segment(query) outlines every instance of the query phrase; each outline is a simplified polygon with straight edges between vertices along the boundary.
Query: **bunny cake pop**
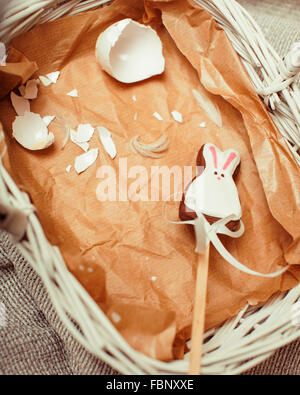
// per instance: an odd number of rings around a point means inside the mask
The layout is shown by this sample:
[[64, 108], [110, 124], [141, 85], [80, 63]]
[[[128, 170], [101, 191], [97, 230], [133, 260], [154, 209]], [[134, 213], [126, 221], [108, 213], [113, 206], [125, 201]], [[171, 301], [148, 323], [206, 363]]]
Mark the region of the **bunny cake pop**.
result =
[[207, 143], [201, 147], [197, 157], [197, 166], [205, 167], [201, 174], [197, 175], [187, 187], [179, 206], [179, 217], [184, 222], [177, 222], [183, 224], [189, 224], [194, 226], [196, 238], [196, 247], [195, 252], [200, 253], [204, 253], [206, 247], [211, 242], [223, 258], [234, 267], [248, 274], [258, 276], [271, 278], [283, 274], [288, 268], [288, 266], [283, 267], [281, 270], [266, 274], [255, 271], [247, 267], [233, 257], [226, 249], [218, 237], [218, 233], [232, 237], [237, 238], [243, 235], [245, 228], [241, 219], [242, 213], [240, 202], [237, 189], [234, 180], [240, 168], [240, 156], [238, 152], [232, 149], [222, 151], [213, 144]]
[[239, 227], [242, 213], [237, 189], [234, 180], [240, 168], [240, 156], [238, 152], [232, 149], [222, 151], [213, 144], [207, 143], [202, 146], [198, 154], [196, 162], [197, 166], [205, 167], [203, 172], [194, 178], [187, 188], [180, 204], [179, 211], [179, 217], [183, 220], [189, 220], [197, 218], [197, 213], [202, 213], [208, 222], [211, 224], [223, 218], [233, 215], [235, 219], [230, 221], [225, 225], [232, 231], [236, 231]]
[[197, 157], [197, 166], [203, 166], [204, 170], [191, 181], [183, 195], [179, 208], [179, 217], [184, 221], [179, 223], [193, 224], [196, 238], [196, 250], [198, 254], [195, 294], [194, 311], [193, 316], [189, 374], [199, 374], [200, 372], [204, 327], [207, 282], [208, 276], [209, 255], [210, 243], [212, 243], [216, 249], [225, 260], [237, 269], [251, 275], [271, 278], [282, 274], [287, 268], [287, 266], [276, 272], [265, 274], [252, 270], [236, 260], [224, 246], [217, 234], [221, 234], [236, 238], [241, 236], [244, 232], [244, 226], [241, 219], [242, 213], [238, 192], [234, 180], [240, 168], [240, 157], [238, 152], [232, 149], [222, 151], [213, 144], [207, 143], [202, 146]]

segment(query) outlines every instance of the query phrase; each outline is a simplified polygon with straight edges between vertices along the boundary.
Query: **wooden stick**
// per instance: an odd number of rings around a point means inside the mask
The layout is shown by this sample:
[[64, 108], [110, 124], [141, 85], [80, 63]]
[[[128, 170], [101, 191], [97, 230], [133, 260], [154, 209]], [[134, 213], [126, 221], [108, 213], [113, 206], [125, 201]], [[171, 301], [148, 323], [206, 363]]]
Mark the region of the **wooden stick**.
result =
[[201, 370], [201, 366], [202, 350], [204, 329], [205, 315], [206, 300], [207, 288], [207, 282], [209, 262], [209, 255], [210, 243], [209, 243], [204, 254], [199, 254], [198, 258], [197, 267], [196, 285], [194, 306], [193, 315], [191, 346], [190, 356], [189, 373], [191, 375], [199, 375]]

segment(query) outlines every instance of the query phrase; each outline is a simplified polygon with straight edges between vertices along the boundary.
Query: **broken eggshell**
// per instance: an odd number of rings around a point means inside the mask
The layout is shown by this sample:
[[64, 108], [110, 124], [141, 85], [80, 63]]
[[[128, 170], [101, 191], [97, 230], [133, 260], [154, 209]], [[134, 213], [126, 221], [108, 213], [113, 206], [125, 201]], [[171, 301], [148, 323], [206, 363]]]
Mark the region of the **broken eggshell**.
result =
[[21, 116], [25, 114], [25, 112], [30, 112], [30, 101], [21, 96], [16, 95], [14, 92], [11, 92], [10, 96], [11, 100], [11, 102], [16, 113]]
[[38, 85], [37, 81], [33, 79], [34, 80], [28, 80], [26, 84], [24, 95], [21, 95], [26, 99], [36, 99], [38, 94]]
[[114, 143], [112, 139], [111, 134], [105, 127], [100, 127], [96, 128], [98, 129], [100, 139], [106, 151], [112, 159], [114, 159], [117, 153], [115, 144]]
[[17, 116], [13, 124], [13, 136], [17, 141], [21, 145], [25, 148], [31, 150], [38, 150], [43, 149], [49, 147], [53, 143], [54, 139], [54, 135], [48, 132], [47, 126], [39, 114], [37, 114], [30, 112], [25, 112], [25, 114], [21, 116]]
[[113, 24], [100, 34], [97, 40], [96, 47], [96, 57], [101, 66], [106, 72], [119, 81], [125, 83], [134, 83], [151, 77], [163, 73], [165, 65], [165, 60], [162, 53], [162, 44], [160, 39], [156, 32], [150, 27], [139, 23], [128, 18]]
[[76, 157], [75, 160], [74, 167], [77, 173], [79, 174], [84, 171], [93, 164], [96, 160], [98, 156], [98, 148], [93, 148], [87, 152]]

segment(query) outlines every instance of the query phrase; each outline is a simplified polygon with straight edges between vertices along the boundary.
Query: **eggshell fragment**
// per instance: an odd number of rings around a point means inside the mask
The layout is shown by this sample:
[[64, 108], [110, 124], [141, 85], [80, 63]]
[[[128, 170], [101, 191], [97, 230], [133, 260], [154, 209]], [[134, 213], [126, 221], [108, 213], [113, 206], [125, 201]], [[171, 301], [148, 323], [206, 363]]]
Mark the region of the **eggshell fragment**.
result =
[[115, 23], [102, 32], [98, 38], [96, 44], [96, 57], [103, 70], [119, 81], [125, 83], [131, 83], [147, 79], [155, 75], [161, 74], [164, 70], [165, 64], [165, 60], [162, 53], [162, 44], [160, 39], [156, 32], [150, 27], [139, 23], [127, 18]]
[[175, 110], [171, 112], [172, 115], [174, 120], [180, 123], [182, 123], [182, 114], [179, 112]]
[[36, 99], [38, 94], [38, 85], [36, 80], [28, 80], [26, 84], [24, 95], [23, 95], [25, 99]]
[[25, 112], [25, 115], [17, 116], [12, 126], [13, 128], [13, 136], [17, 141], [21, 145], [25, 148], [32, 150], [38, 150], [46, 148], [50, 146], [54, 141], [54, 135], [51, 133], [48, 134], [48, 130], [47, 127], [42, 119], [39, 114], [37, 114], [30, 112]]
[[161, 121], [163, 120], [163, 118], [158, 112], [154, 112], [153, 115], [154, 117]]
[[[71, 141], [77, 145], [81, 148], [86, 152], [88, 151], [89, 147], [89, 143], [86, 141], [79, 141], [78, 134], [78, 132], [73, 129], [71, 129], [70, 132]], [[82, 140], [84, 140], [83, 137]], [[87, 138], [84, 139], [87, 140]], [[90, 139], [89, 137], [88, 140]]]
[[114, 312], [112, 312], [111, 315], [112, 320], [116, 323], [119, 323], [121, 321], [121, 317], [118, 313]]
[[94, 128], [89, 124], [80, 124], [77, 129], [77, 133], [76, 138], [77, 142], [81, 143], [89, 141], [93, 135], [94, 131]]
[[56, 83], [58, 78], [60, 74], [60, 72], [58, 71], [50, 73], [49, 73], [45, 76], [40, 76], [39, 79], [43, 84], [44, 86], [48, 86]]
[[93, 164], [96, 160], [98, 156], [98, 148], [94, 148], [83, 154], [76, 157], [74, 167], [77, 173], [79, 174], [84, 171]]
[[18, 116], [19, 115], [24, 115], [26, 111], [27, 112], [30, 112], [30, 102], [26, 99], [22, 97], [17, 95], [13, 92], [11, 92], [11, 96], [10, 94], [12, 104]]
[[67, 96], [74, 97], [78, 97], [78, 93], [77, 89], [75, 89], [67, 93]]
[[70, 137], [72, 142], [81, 148], [86, 152], [87, 152], [89, 148], [89, 144], [86, 142], [82, 143], [77, 141], [77, 133], [74, 129], [70, 129]]
[[52, 82], [49, 78], [42, 76], [40, 76], [39, 79], [42, 83], [44, 86], [48, 86], [52, 84]]
[[58, 78], [60, 74], [60, 71], [56, 71], [56, 72], [49, 73], [45, 76], [51, 81], [51, 83], [55, 84], [56, 83]]
[[100, 139], [106, 151], [112, 159], [114, 159], [117, 153], [115, 144], [114, 143], [111, 137], [111, 133], [106, 129], [107, 128], [101, 127], [96, 128], [98, 129]]

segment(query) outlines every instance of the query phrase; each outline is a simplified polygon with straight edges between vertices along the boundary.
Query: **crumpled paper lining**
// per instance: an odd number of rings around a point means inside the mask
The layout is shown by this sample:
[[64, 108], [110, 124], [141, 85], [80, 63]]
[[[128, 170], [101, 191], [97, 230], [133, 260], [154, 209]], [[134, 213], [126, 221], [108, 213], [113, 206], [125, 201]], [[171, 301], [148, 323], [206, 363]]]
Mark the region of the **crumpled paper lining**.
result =
[[[52, 123], [49, 128], [55, 135], [55, 144], [45, 151], [27, 152], [11, 138], [11, 126], [15, 115], [8, 98], [0, 102], [0, 116], [5, 129], [11, 172], [20, 187], [29, 192], [49, 241], [60, 248], [68, 267], [104, 311], [127, 341], [136, 349], [154, 358], [165, 360], [182, 357], [191, 328], [196, 266], [195, 242], [193, 232], [188, 226], [169, 224], [163, 216], [163, 202], [100, 202], [95, 198], [99, 180], [96, 176], [97, 167], [108, 163], [118, 171], [118, 158], [127, 158], [128, 166], [145, 165], [150, 175], [150, 165], [194, 166], [198, 151], [204, 142], [212, 142], [222, 149], [233, 148], [241, 153], [241, 169], [236, 181], [243, 211], [245, 234], [239, 239], [222, 238], [224, 245], [240, 261], [251, 269], [267, 273], [280, 269], [281, 265], [299, 263], [300, 237], [299, 202], [300, 198], [299, 171], [286, 146], [252, 87], [251, 82], [225, 34], [205, 11], [186, 1], [146, 1], [146, 12], [142, 0], [117, 0], [111, 5], [99, 10], [66, 18], [40, 26], [13, 41], [13, 47], [38, 64], [39, 75], [58, 70], [62, 72], [57, 83], [48, 87], [40, 86], [39, 98], [31, 103], [32, 111], [45, 115], [57, 115], [75, 127], [80, 123], [106, 126], [111, 132], [118, 151], [117, 159], [111, 161], [102, 148], [96, 136], [92, 139], [91, 148], [100, 147], [97, 163], [79, 176], [73, 171], [69, 174], [64, 170], [82, 151], [71, 142], [61, 151], [62, 134]], [[124, 85], [102, 72], [95, 61], [94, 48], [97, 37], [110, 24], [126, 17], [150, 23], [162, 39], [167, 67], [163, 75], [136, 84]], [[248, 302], [254, 304], [264, 301], [276, 292], [286, 290], [296, 285], [300, 277], [300, 268], [295, 266], [279, 278], [271, 279], [252, 277], [233, 268], [212, 249], [210, 258], [206, 318], [206, 329], [216, 326], [235, 314]], [[144, 142], [154, 141], [165, 132], [170, 136], [170, 147], [165, 157], [157, 160], [140, 157], [131, 151], [128, 141], [138, 133]], [[220, 130], [207, 116], [192, 97], [191, 89], [197, 89], [214, 101], [222, 112], [223, 126]], [[178, 219], [178, 201], [165, 207], [172, 219]], [[183, 124], [175, 123], [169, 113], [175, 109], [183, 114]], [[73, 100], [65, 94], [74, 88], [78, 89], [79, 97]], [[152, 115], [157, 110], [165, 120], [157, 121]], [[121, 320], [114, 322], [113, 313], [117, 313]], [[197, 126], [204, 121], [207, 128]], [[137, 111], [138, 121], [132, 120]], [[134, 94], [137, 102], [131, 101]]]
[[23, 84], [38, 70], [37, 63], [30, 61], [21, 53], [14, 48], [9, 51], [9, 55], [5, 65], [0, 65], [0, 82], [1, 80], [0, 89], [0, 99], [4, 98], [10, 91], [19, 85]]

